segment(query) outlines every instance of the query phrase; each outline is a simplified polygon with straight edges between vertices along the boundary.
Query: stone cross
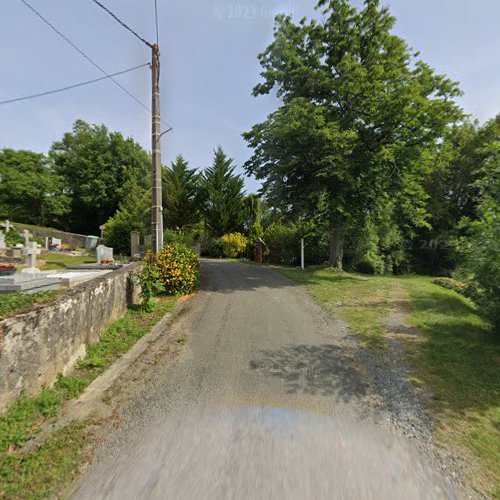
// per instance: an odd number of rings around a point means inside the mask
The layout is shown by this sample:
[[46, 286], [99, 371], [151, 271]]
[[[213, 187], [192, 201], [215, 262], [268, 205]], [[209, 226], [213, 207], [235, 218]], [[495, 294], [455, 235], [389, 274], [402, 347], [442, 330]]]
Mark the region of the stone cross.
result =
[[7, 233], [8, 232], [9, 232], [11, 228], [9, 220], [5, 220], [4, 226]]
[[29, 242], [27, 247], [22, 252], [27, 255], [27, 263], [25, 268], [22, 272], [32, 273], [35, 272], [40, 272], [36, 267], [36, 256], [42, 252], [38, 247], [40, 246], [35, 242]]
[[6, 248], [5, 241], [5, 237], [3, 232], [1, 230], [0, 232], [0, 249], [2, 249]]
[[23, 236], [25, 241], [24, 247], [27, 248], [29, 247], [30, 239], [30, 235], [28, 230], [24, 230], [23, 232]]

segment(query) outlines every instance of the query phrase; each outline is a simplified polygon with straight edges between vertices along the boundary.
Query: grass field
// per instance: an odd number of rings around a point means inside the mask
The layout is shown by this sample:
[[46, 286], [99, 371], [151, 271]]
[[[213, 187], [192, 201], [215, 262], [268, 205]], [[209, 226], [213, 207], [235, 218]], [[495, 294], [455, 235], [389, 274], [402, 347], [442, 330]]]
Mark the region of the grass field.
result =
[[293, 269], [278, 269], [282, 274], [306, 287], [310, 294], [331, 313], [347, 322], [362, 343], [376, 350], [384, 347], [383, 338], [386, 333], [383, 321], [389, 313], [390, 307], [399, 302], [404, 307], [407, 301], [408, 321], [421, 332], [420, 336], [400, 336], [406, 346], [415, 382], [424, 384], [432, 393], [429, 409], [435, 421], [435, 437], [444, 447], [449, 447], [478, 467], [468, 480], [472, 486], [490, 496], [500, 499], [500, 335], [491, 331], [490, 325], [478, 315], [474, 303], [456, 293], [432, 284], [432, 278], [416, 276], [393, 277], [389, 276], [367, 276], [356, 274], [338, 274], [326, 268], [314, 268], [304, 271]]
[[23, 449], [24, 445], [37, 436], [43, 424], [61, 413], [65, 401], [71, 400], [81, 394], [88, 385], [117, 359], [126, 352], [142, 337], [166, 314], [175, 308], [176, 298], [161, 297], [154, 312], [145, 312], [139, 308], [130, 309], [124, 317], [109, 325], [96, 344], [88, 346], [86, 355], [69, 376], [60, 376], [54, 387], [45, 389], [35, 397], [21, 397], [0, 419], [0, 498], [26, 498], [35, 499], [59, 496], [61, 490], [77, 471], [87, 443], [92, 439], [92, 421], [73, 423], [53, 435], [38, 447]]

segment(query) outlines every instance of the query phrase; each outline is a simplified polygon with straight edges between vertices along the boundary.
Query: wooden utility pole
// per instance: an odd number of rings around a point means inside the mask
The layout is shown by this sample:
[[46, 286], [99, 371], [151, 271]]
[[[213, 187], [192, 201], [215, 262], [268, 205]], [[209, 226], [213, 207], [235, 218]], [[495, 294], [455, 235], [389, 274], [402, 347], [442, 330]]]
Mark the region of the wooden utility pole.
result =
[[160, 106], [159, 62], [159, 48], [157, 44], [153, 44], [152, 47], [152, 240], [152, 252], [155, 257], [163, 248], [163, 227], [162, 184], [161, 145], [161, 129]]

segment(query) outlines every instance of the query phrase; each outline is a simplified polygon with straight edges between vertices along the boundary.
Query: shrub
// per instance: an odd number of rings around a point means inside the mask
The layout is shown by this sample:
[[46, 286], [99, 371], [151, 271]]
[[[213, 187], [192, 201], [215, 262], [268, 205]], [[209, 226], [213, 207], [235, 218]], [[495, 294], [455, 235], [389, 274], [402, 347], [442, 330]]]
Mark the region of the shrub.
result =
[[132, 231], [141, 231], [140, 225], [122, 219], [118, 217], [113, 217], [105, 224], [104, 235], [104, 244], [113, 248], [115, 253], [118, 254], [129, 255], [131, 248], [131, 239], [130, 235]]
[[10, 229], [5, 235], [5, 243], [10, 247], [14, 247], [18, 244], [22, 244], [24, 243], [24, 239], [18, 231], [14, 229]]
[[222, 257], [222, 247], [220, 239], [207, 236], [208, 235], [204, 235], [200, 237], [199, 241], [201, 248], [201, 255], [214, 258], [218, 258]]
[[185, 295], [193, 292], [199, 284], [199, 262], [195, 252], [181, 244], [166, 245], [156, 259], [155, 266], [159, 274], [159, 279], [168, 295], [175, 295], [180, 294]]
[[224, 257], [229, 258], [235, 258], [241, 256], [245, 252], [247, 245], [247, 240], [243, 234], [239, 233], [231, 233], [223, 235], [220, 239]]
[[263, 239], [268, 247], [269, 254], [269, 258], [272, 263], [290, 265], [298, 263], [300, 258], [300, 235], [297, 227], [293, 224], [285, 225], [281, 223], [272, 223], [265, 231]]
[[144, 266], [142, 271], [139, 275], [134, 277], [134, 281], [140, 285], [141, 289], [140, 295], [143, 300], [142, 306], [146, 312], [152, 312], [155, 307], [154, 296], [165, 290], [163, 283], [161, 281], [161, 276], [158, 268], [154, 265], [151, 254], [149, 251], [144, 260]]
[[197, 234], [193, 231], [167, 229], [164, 232], [164, 245], [171, 244], [181, 244], [187, 247], [192, 247], [195, 243], [196, 235]]
[[438, 278], [433, 280], [433, 284], [441, 286], [447, 289], [452, 290], [467, 297], [473, 296], [474, 292], [474, 288], [472, 285], [464, 283], [458, 280], [452, 278], [448, 278], [442, 277], [444, 278]]

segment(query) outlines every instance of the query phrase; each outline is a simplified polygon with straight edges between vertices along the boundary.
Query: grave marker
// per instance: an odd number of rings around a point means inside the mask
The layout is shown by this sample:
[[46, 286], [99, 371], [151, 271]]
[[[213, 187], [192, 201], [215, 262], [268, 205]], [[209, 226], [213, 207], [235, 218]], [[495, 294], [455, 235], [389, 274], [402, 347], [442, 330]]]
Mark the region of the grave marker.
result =
[[27, 263], [25, 268], [20, 272], [25, 273], [40, 273], [40, 270], [36, 268], [36, 256], [41, 253], [39, 246], [36, 242], [29, 242], [28, 247], [23, 250], [23, 253], [27, 255]]
[[5, 249], [6, 247], [5, 240], [5, 236], [3, 232], [1, 230], [0, 232], [0, 249]]
[[101, 264], [104, 262], [113, 261], [113, 248], [107, 247], [104, 245], [99, 245], [96, 249], [96, 256], [97, 264]]

